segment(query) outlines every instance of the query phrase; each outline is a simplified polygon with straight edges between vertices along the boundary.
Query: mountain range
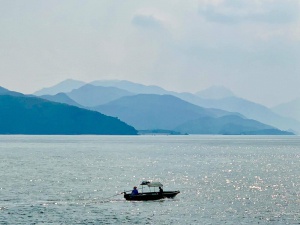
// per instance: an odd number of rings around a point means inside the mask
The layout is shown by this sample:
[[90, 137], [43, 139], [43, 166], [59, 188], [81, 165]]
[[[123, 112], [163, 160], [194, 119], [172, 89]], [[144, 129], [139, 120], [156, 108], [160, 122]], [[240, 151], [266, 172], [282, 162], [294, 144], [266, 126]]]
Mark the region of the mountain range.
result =
[[69, 97], [81, 105], [87, 107], [93, 107], [104, 104], [117, 99], [121, 97], [126, 96], [133, 95], [133, 93], [127, 91], [116, 87], [109, 87], [95, 86], [90, 84], [86, 84], [78, 88], [66, 93]]
[[200, 106], [210, 108], [216, 108], [228, 111], [234, 112], [238, 112], [248, 118], [256, 120], [261, 122], [267, 124], [277, 127], [283, 130], [292, 130], [296, 132], [300, 133], [300, 122], [292, 118], [280, 115], [268, 108], [260, 104], [255, 103], [235, 96], [222, 98], [223, 99], [208, 99], [196, 98], [190, 95], [185, 95], [180, 97], [185, 100]]
[[139, 130], [172, 130], [184, 134], [184, 133], [195, 134], [251, 134], [268, 134], [271, 132], [278, 134], [290, 134], [290, 133], [279, 130], [271, 126], [263, 124], [257, 121], [248, 119], [237, 113], [233, 113], [217, 109], [207, 109], [184, 101], [174, 96], [168, 95], [141, 94], [137, 95], [124, 97], [103, 105], [93, 108], [96, 110], [107, 115], [115, 116], [132, 125]]
[[161, 129], [172, 130], [179, 125], [188, 121], [203, 117], [216, 117], [226, 115], [229, 113], [224, 111], [215, 109], [206, 109], [192, 104], [170, 95], [142, 94], [124, 97], [106, 104], [95, 107], [94, 109], [104, 114], [114, 116], [133, 125], [136, 129], [140, 130]]
[[[169, 91], [157, 86], [149, 86], [128, 81], [110, 80], [101, 80], [89, 83], [95, 86], [102, 85], [97, 87], [114, 87], [125, 90], [133, 94], [157, 94], [161, 95], [163, 94], [172, 95], [190, 103], [206, 108], [216, 108], [231, 112], [236, 112], [241, 114], [247, 118], [255, 120], [278, 128], [282, 130], [289, 130], [300, 134], [300, 122], [294, 118], [290, 118], [285, 115], [281, 115], [262, 105], [237, 97], [229, 90], [221, 86], [215, 86], [205, 90], [195, 93], [195, 94], [186, 92], [184, 93], [180, 93]], [[77, 88], [78, 81], [74, 83], [74, 89]], [[53, 87], [56, 91], [60, 84], [59, 84]], [[97, 105], [97, 102], [95, 102], [89, 105]], [[68, 80], [68, 84], [71, 86], [70, 80]], [[85, 98], [89, 98], [88, 94]], [[67, 82], [65, 81], [61, 83]]]
[[35, 97], [23, 95], [22, 93], [11, 92], [6, 89], [1, 88], [0, 101], [0, 134], [96, 134], [119, 135], [134, 135], [138, 132], [131, 126], [130, 126], [116, 118], [104, 115], [98, 112], [72, 106], [66, 104], [58, 103]]
[[86, 84], [85, 82], [71, 79], [67, 79], [62, 82], [58, 83], [58, 84], [51, 87], [43, 88], [40, 90], [32, 94], [37, 96], [46, 95], [55, 95], [62, 92], [69, 92]]
[[[37, 101], [43, 101], [35, 104], [42, 108], [46, 107], [52, 112], [60, 111], [61, 116], [67, 116], [63, 111], [70, 111], [75, 110], [78, 114], [83, 113], [96, 113], [97, 117], [107, 115], [107, 118], [114, 119], [124, 125], [131, 127], [134, 131], [127, 130], [130, 134], [134, 134], [135, 129], [142, 130], [144, 134], [148, 131], [163, 132], [168, 131], [175, 134], [179, 133], [202, 134], [293, 134], [283, 130], [291, 130], [299, 132], [300, 128], [299, 122], [290, 118], [286, 118], [275, 113], [271, 109], [235, 96], [232, 92], [224, 87], [215, 86], [203, 91], [195, 93], [180, 93], [169, 91], [157, 86], [148, 86], [128, 81], [108, 80], [93, 81], [89, 83], [68, 79], [52, 87], [45, 88], [34, 93], [37, 97], [25, 96], [20, 93], [10, 91], [4, 88], [0, 88], [0, 93], [10, 93], [10, 96], [26, 98], [28, 100], [20, 101], [24, 103], [31, 102], [33, 98]], [[22, 106], [29, 110], [23, 113], [26, 115], [32, 113], [37, 118], [41, 120], [46, 119], [55, 124], [56, 117], [51, 118], [51, 113], [47, 114], [42, 111], [36, 111], [35, 107], [27, 108], [26, 104]], [[78, 125], [81, 122], [91, 121], [86, 119], [82, 120], [73, 118], [75, 114], [68, 115], [68, 118]], [[74, 133], [78, 132], [78, 128], [74, 127], [73, 131], [63, 131], [65, 132]], [[38, 115], [47, 115], [43, 118], [39, 117]], [[102, 131], [97, 131], [99, 135]], [[31, 98], [30, 102], [27, 98]]]

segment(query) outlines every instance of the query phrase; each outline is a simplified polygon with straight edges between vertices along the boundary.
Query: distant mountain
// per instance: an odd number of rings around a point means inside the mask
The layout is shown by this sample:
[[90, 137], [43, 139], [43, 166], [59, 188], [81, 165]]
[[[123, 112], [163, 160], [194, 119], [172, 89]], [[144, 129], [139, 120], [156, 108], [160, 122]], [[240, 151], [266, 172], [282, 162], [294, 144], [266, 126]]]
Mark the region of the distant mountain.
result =
[[283, 116], [292, 118], [298, 120], [296, 121], [300, 121], [300, 98], [298, 98], [294, 100], [286, 103], [281, 104], [272, 108], [273, 111]]
[[222, 86], [213, 86], [209, 88], [198, 92], [195, 94], [199, 97], [209, 99], [220, 99], [229, 97], [233, 97], [234, 95], [234, 93], [230, 90]]
[[89, 84], [91, 84], [96, 86], [111, 87], [115, 87], [128, 91], [132, 93], [139, 94], [158, 94], [160, 95], [165, 94], [169, 94], [169, 91], [167, 91], [160, 87], [152, 85], [149, 86], [132, 82], [123, 80], [97, 80], [99, 81], [94, 81]]
[[257, 121], [248, 119], [242, 118], [236, 115], [227, 115], [229, 116], [218, 117], [220, 118], [207, 117], [203, 117], [193, 121], [190, 121], [175, 128], [175, 130], [182, 133], [197, 134], [213, 134], [236, 135], [263, 135], [270, 134], [275, 135], [273, 134], [282, 135], [290, 135], [293, 133], [282, 131], [268, 125], [263, 124]]
[[63, 93], [59, 93], [55, 95], [43, 95], [38, 97], [44, 99], [54, 102], [62, 103], [78, 107], [83, 108], [83, 106], [79, 104], [70, 98], [67, 94]]
[[194, 94], [186, 92], [184, 93], [179, 93], [168, 91], [156, 86], [148, 86], [127, 81], [110, 81], [97, 81], [91, 82], [95, 85], [112, 86], [122, 88], [135, 93], [166, 94], [175, 96], [183, 100], [201, 107], [208, 108], [212, 108], [224, 110], [226, 111], [239, 113], [245, 116], [245, 117], [259, 121], [263, 123], [273, 125], [271, 126], [277, 127], [283, 130], [293, 130], [300, 133], [300, 123], [294, 120], [277, 115], [268, 108], [262, 105], [240, 98], [234, 96], [233, 92], [226, 88], [221, 86], [212, 86], [212, 87]]
[[[279, 131], [275, 128], [258, 122], [254, 120], [249, 120], [244, 118], [238, 114], [235, 114], [221, 110], [213, 109], [208, 109], [197, 106], [170, 95], [151, 95], [141, 94], [139, 95], [124, 97], [110, 103], [96, 107], [95, 110], [108, 115], [117, 117], [129, 124], [133, 125], [137, 130], [174, 130], [183, 133], [212, 134], [217, 134], [244, 133], [247, 131], [255, 133], [257, 131], [272, 129]], [[227, 125], [232, 125], [233, 127], [225, 129]], [[227, 118], [232, 118], [229, 122]], [[202, 124], [199, 123], [200, 120]]]
[[220, 110], [209, 110], [192, 104], [170, 95], [156, 95], [140, 94], [138, 95], [124, 97], [106, 104], [93, 108], [96, 110], [104, 114], [117, 117], [139, 130], [151, 130], [158, 129], [171, 130], [175, 127], [185, 122], [205, 116], [216, 116], [221, 113], [226, 114], [226, 113]]
[[62, 92], [69, 92], [86, 84], [85, 82], [71, 79], [68, 79], [61, 82], [56, 85], [52, 86], [53, 87], [44, 88], [34, 93], [34, 95], [38, 96], [45, 95], [55, 95]]
[[89, 84], [88, 84], [76, 89], [75, 89], [68, 93], [67, 94], [69, 97], [81, 105], [87, 107], [92, 107], [107, 103], [111, 101], [115, 100], [121, 97], [126, 96], [133, 95], [133, 94], [125, 90], [120, 89], [115, 87], [108, 87], [96, 86]]
[[51, 102], [46, 100], [34, 97], [18, 96], [4, 95], [0, 95], [0, 133], [3, 134], [98, 134], [121, 135], [134, 135], [138, 133], [134, 128], [115, 118], [107, 116], [97, 112], [63, 104]]
[[293, 130], [300, 134], [300, 123], [297, 121], [289, 118], [283, 117], [275, 113], [270, 109], [262, 105], [240, 98], [236, 97], [231, 97], [220, 99], [205, 99], [194, 96], [190, 94], [181, 94], [177, 96], [179, 96], [183, 99], [199, 106], [207, 108], [215, 108], [220, 109], [231, 112], [237, 112], [241, 114], [250, 119], [254, 119], [263, 123], [271, 125], [278, 128], [282, 130]]
[[[284, 117], [275, 113], [270, 109], [264, 106], [241, 98], [235, 97], [231, 91], [222, 87], [213, 87], [197, 93], [199, 95], [188, 93], [178, 93], [165, 90], [157, 86], [149, 86], [126, 81], [110, 80], [102, 81], [96, 81], [90, 83], [97, 86], [118, 88], [117, 94], [115, 95], [112, 90], [109, 95], [99, 93], [94, 95], [92, 94], [89, 98], [89, 94], [81, 92], [74, 96], [69, 95], [72, 99], [82, 105], [89, 107], [107, 103], [119, 97], [131, 95], [129, 94], [120, 94], [120, 90], [138, 94], [166, 94], [175, 96], [185, 101], [206, 108], [214, 108], [224, 110], [226, 111], [239, 113], [250, 119], [254, 119], [263, 123], [268, 124], [283, 130], [293, 130], [300, 134], [300, 122], [294, 119]], [[224, 96], [225, 98], [219, 98]]]

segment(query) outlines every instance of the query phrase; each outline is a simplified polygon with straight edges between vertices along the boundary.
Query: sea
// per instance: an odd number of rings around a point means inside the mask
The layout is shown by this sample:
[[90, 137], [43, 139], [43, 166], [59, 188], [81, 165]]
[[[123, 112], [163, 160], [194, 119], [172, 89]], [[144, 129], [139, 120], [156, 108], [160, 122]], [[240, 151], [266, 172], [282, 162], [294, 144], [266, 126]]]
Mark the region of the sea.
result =
[[[164, 135], [150, 136], [27, 136], [23, 135], [11, 136], [0, 136], [0, 224], [152, 224], [300, 224], [300, 136], [208, 136], [202, 135], [170, 136]], [[175, 198], [144, 202], [126, 201], [120, 192], [132, 190], [135, 185], [141, 192], [140, 182], [149, 180], [163, 183], [165, 191], [181, 191]]]

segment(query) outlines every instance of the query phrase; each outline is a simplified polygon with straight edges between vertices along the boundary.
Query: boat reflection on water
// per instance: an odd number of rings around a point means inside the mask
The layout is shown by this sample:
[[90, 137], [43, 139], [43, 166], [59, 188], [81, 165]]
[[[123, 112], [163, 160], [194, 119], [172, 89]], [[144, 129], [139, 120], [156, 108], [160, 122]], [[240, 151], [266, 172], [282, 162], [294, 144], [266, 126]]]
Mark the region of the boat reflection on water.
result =
[[[142, 192], [137, 194], [138, 195], [134, 195], [130, 192], [131, 193], [126, 193], [126, 191], [122, 192], [124, 193], [124, 197], [126, 200], [133, 201], [142, 201], [157, 200], [165, 198], [174, 198], [178, 193], [179, 195], [180, 191], [162, 191], [162, 189], [163, 185], [159, 182], [156, 182], [144, 181], [140, 184], [142, 187]], [[150, 190], [150, 192], [144, 192], [144, 186], [148, 186]], [[159, 188], [159, 191], [156, 191], [156, 188]], [[152, 192], [151, 190], [152, 188]]]

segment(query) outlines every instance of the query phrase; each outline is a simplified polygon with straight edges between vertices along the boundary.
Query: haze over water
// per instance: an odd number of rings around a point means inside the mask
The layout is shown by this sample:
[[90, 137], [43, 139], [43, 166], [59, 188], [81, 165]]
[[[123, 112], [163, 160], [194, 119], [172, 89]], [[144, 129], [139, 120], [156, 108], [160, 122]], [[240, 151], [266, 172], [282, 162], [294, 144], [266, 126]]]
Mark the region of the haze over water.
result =
[[[300, 188], [299, 181], [300, 137], [294, 136], [128, 136], [0, 136], [0, 224], [144, 224], [300, 224]], [[164, 190], [180, 190], [181, 192], [175, 199], [146, 202], [126, 202], [120, 192], [132, 189], [133, 185], [137, 185], [143, 180], [161, 181], [164, 185]]]

